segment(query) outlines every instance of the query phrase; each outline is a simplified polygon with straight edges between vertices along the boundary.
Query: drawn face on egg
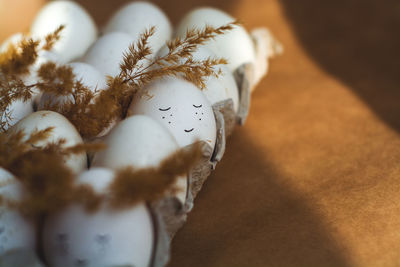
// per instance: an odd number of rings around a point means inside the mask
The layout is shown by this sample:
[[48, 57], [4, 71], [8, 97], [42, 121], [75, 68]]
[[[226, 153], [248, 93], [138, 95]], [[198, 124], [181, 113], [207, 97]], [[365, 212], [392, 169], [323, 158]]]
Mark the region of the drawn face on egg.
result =
[[[119, 212], [109, 212], [105, 210], [101, 210], [94, 214], [88, 214], [80, 207], [71, 207], [58, 217], [52, 219], [46, 224], [45, 247], [46, 258], [53, 266], [83, 266], [87, 267], [106, 266], [118, 266], [126, 264], [133, 264], [136, 266], [148, 266], [151, 257], [152, 247], [152, 221], [146, 207], [143, 205], [129, 211]], [[75, 228], [79, 224], [79, 229]]]
[[198, 88], [189, 82], [176, 78], [164, 78], [152, 83], [146, 88], [151, 96], [150, 98], [145, 96], [133, 101], [129, 110], [129, 115], [141, 114], [149, 116], [161, 123], [172, 133], [181, 148], [193, 143], [197, 140], [201, 140], [206, 142], [213, 148], [215, 144], [216, 134], [216, 129], [215, 118], [210, 104], [206, 98]]
[[[153, 224], [151, 214], [144, 203], [140, 203], [135, 206], [122, 210], [112, 210], [106, 205], [92, 213], [88, 213], [81, 205], [72, 205], [56, 214], [53, 214], [46, 219], [43, 235], [43, 245], [45, 257], [50, 266], [82, 266], [86, 267], [109, 266], [149, 266], [153, 247]], [[96, 192], [105, 192], [114, 175], [111, 170], [100, 168], [94, 168], [81, 174], [78, 178], [79, 183], [90, 184]]]

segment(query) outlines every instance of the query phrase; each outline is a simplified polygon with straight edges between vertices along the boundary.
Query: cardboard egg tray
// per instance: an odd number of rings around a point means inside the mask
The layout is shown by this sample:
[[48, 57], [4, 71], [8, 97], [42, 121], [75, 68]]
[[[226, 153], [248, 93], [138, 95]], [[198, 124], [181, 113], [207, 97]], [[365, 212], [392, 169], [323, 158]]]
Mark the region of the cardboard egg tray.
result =
[[257, 59], [257, 64], [248, 63], [241, 66], [234, 73], [235, 78], [239, 91], [239, 108], [237, 113], [235, 113], [231, 99], [215, 103], [213, 107], [217, 128], [217, 137], [215, 149], [205, 142], [201, 142], [202, 155], [202, 159], [199, 163], [188, 175], [188, 182], [186, 202], [182, 203], [175, 197], [169, 196], [159, 201], [150, 204], [155, 222], [155, 230], [157, 239], [154, 246], [152, 266], [155, 267], [164, 266], [168, 263], [169, 259], [170, 244], [175, 234], [184, 224], [189, 213], [193, 209], [195, 199], [208, 177], [222, 159], [225, 151], [226, 141], [229, 135], [231, 135], [236, 124], [243, 126], [249, 113], [251, 92], [254, 90], [261, 78], [267, 74], [267, 59], [283, 52], [283, 48], [269, 32], [266, 28], [260, 28], [251, 32], [256, 51]]

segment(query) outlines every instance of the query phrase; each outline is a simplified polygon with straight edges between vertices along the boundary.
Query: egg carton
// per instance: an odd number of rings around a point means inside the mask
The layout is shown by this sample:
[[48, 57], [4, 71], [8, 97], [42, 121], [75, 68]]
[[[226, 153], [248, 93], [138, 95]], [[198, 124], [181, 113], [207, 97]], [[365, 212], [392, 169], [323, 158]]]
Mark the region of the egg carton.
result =
[[[201, 142], [202, 155], [202, 159], [198, 165], [189, 173], [188, 178], [187, 196], [184, 204], [179, 201], [176, 197], [170, 196], [152, 204], [152, 208], [161, 218], [165, 227], [163, 240], [172, 240], [177, 231], [183, 226], [186, 221], [188, 213], [192, 210], [196, 196], [200, 191], [204, 183], [223, 156], [225, 151], [226, 141], [227, 137], [232, 134], [236, 124], [244, 125], [249, 112], [251, 92], [255, 89], [259, 81], [267, 72], [267, 64], [261, 64], [270, 57], [282, 53], [282, 47], [269, 32], [265, 27], [252, 31], [252, 34], [258, 57], [258, 65], [251, 63], [244, 64], [237, 69], [234, 74], [239, 91], [239, 108], [236, 114], [233, 107], [233, 101], [230, 99], [218, 102], [213, 105], [213, 109], [217, 127], [217, 138], [214, 151], [206, 142]], [[269, 49], [265, 49], [267, 45], [269, 43]], [[265, 50], [272, 51], [268, 54]], [[164, 251], [169, 251], [169, 249], [164, 249]]]
[[[193, 208], [195, 199], [206, 180], [224, 156], [227, 139], [233, 132], [236, 125], [244, 125], [248, 116], [251, 103], [251, 94], [254, 90], [262, 78], [267, 74], [268, 68], [268, 59], [283, 52], [282, 46], [266, 28], [257, 28], [250, 32], [250, 36], [253, 43], [256, 57], [255, 62], [243, 64], [237, 68], [233, 74], [238, 88], [239, 100], [239, 107], [237, 112], [235, 112], [233, 100], [229, 99], [215, 103], [212, 106], [216, 124], [216, 141], [214, 149], [207, 143], [201, 141], [200, 144], [202, 155], [200, 162], [191, 170], [187, 177], [187, 192], [184, 204], [175, 196], [167, 196], [160, 200], [147, 204], [151, 214], [153, 225], [154, 238], [151, 261], [150, 267], [155, 267], [164, 266], [168, 263], [170, 256], [170, 248], [171, 242], [176, 233], [185, 223], [188, 215]], [[38, 256], [32, 251], [20, 249], [11, 251], [0, 257], [0, 266], [25, 266], [40, 267], [45, 266], [40, 260]], [[90, 160], [94, 155], [87, 155]], [[99, 140], [91, 140], [96, 143]], [[190, 149], [191, 145], [186, 148]]]

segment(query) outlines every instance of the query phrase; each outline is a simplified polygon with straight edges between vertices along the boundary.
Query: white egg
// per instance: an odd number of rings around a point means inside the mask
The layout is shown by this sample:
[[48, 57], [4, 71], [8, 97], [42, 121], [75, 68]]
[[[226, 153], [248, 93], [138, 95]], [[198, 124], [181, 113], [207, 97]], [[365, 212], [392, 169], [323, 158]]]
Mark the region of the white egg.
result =
[[[36, 243], [36, 231], [34, 223], [21, 215], [17, 210], [12, 210], [5, 206], [0, 206], [0, 256], [14, 249], [29, 249], [34, 250]], [[23, 192], [22, 185], [14, 177], [11, 173], [0, 167], [0, 196], [8, 200], [15, 201], [21, 200]]]
[[[56, 214], [50, 216], [45, 223], [43, 243], [45, 257], [49, 265], [58, 267], [69, 266], [101, 267], [116, 266], [150, 266], [154, 238], [152, 217], [145, 203], [140, 203], [135, 206], [122, 210], [111, 210], [107, 204], [103, 205], [99, 210], [93, 213], [86, 212], [84, 208], [78, 204], [72, 205]], [[78, 178], [80, 184], [90, 184], [97, 192], [105, 193], [115, 174], [111, 170], [100, 168], [94, 168], [81, 174]]]
[[171, 39], [172, 29], [169, 19], [162, 10], [152, 3], [143, 1], [134, 1], [124, 6], [115, 13], [106, 26], [104, 30], [105, 33], [114, 32], [124, 32], [131, 35], [135, 40], [139, 39], [140, 34], [154, 26], [155, 26], [155, 33], [149, 40], [150, 47], [152, 48], [153, 52], [157, 52], [167, 40]]
[[[174, 137], [168, 131], [168, 130], [155, 120], [147, 116], [138, 115], [129, 117], [119, 123], [104, 140], [107, 147], [106, 149], [97, 153], [94, 158], [92, 166], [100, 166], [114, 169], [118, 169], [130, 166], [136, 168], [141, 168], [156, 167], [165, 159], [179, 149], [179, 147]], [[183, 203], [185, 203], [187, 186], [186, 177], [179, 178], [176, 185], [179, 190], [176, 196]]]
[[97, 36], [97, 28], [92, 18], [80, 5], [73, 1], [51, 1], [42, 8], [35, 18], [31, 27], [31, 35], [35, 38], [43, 38], [48, 34], [53, 32], [61, 25], [65, 25], [64, 29], [61, 33], [61, 38], [54, 44], [53, 51], [59, 55], [62, 62], [65, 63], [81, 57], [95, 40]]
[[85, 62], [93, 66], [100, 71], [103, 75], [107, 75], [114, 76], [118, 75], [120, 71], [120, 64], [122, 61], [124, 52], [127, 52], [130, 45], [134, 42], [134, 38], [129, 35], [125, 33], [119, 32], [113, 32], [105, 35], [99, 38], [88, 51], [84, 58]]
[[[228, 66], [233, 72], [240, 66], [245, 63], [255, 63], [255, 50], [251, 38], [243, 26], [234, 26], [233, 30], [219, 36], [205, 44], [206, 47], [212, 50], [215, 54], [228, 60]], [[204, 28], [206, 25], [210, 25], [214, 27], [219, 27], [235, 21], [235, 18], [220, 10], [209, 7], [205, 7], [196, 9], [188, 13], [182, 20], [176, 30], [176, 36], [181, 37], [185, 37], [187, 30], [195, 28], [200, 29]]]
[[[232, 99], [235, 112], [239, 111], [238, 110], [239, 104], [239, 97], [238, 88], [234, 77], [230, 69], [226, 66], [221, 64], [214, 67], [215, 73], [221, 72], [218, 78], [213, 76], [207, 77], [205, 80], [205, 87], [202, 91], [213, 106], [217, 102], [223, 101], [228, 99]], [[196, 51], [192, 53], [192, 58], [195, 60], [205, 60], [209, 58], [219, 58], [216, 54], [206, 47], [204, 46], [199, 46]], [[169, 50], [165, 44], [158, 52], [157, 57], [161, 57], [167, 55]], [[184, 63], [184, 59], [180, 62]]]
[[144, 96], [134, 99], [131, 104], [128, 111], [129, 115], [134, 115], [141, 114], [149, 116], [161, 123], [170, 131], [177, 141], [180, 147], [184, 147], [200, 140], [204, 141], [214, 148], [216, 140], [216, 123], [212, 108], [210, 103], [201, 91], [193, 84], [183, 79], [172, 77], [166, 77], [155, 81], [142, 88], [150, 93], [151, 97]]
[[[25, 135], [24, 140], [28, 139], [31, 133], [37, 130], [43, 130], [49, 127], [54, 127], [49, 137], [45, 140], [32, 144], [32, 146], [40, 147], [50, 143], [54, 143], [62, 139], [66, 140], [62, 147], [68, 147], [77, 145], [83, 143], [82, 139], [76, 129], [65, 117], [58, 113], [50, 111], [39, 111], [33, 113], [21, 120], [9, 130], [16, 131], [24, 131]], [[80, 153], [66, 156], [65, 161], [66, 165], [77, 174], [87, 168], [87, 160], [86, 153]]]
[[[106, 81], [105, 76], [101, 74], [97, 69], [90, 65], [85, 63], [77, 62], [67, 64], [67, 66], [71, 67], [73, 73], [77, 81], [81, 81], [82, 84], [87, 87], [93, 92], [99, 91], [106, 88], [107, 84]], [[55, 97], [48, 93], [42, 95], [39, 105], [38, 109], [43, 109], [46, 103], [65, 103], [68, 101], [74, 102], [72, 96], [59, 97]]]
[[34, 111], [33, 108], [32, 101], [30, 100], [25, 101], [21, 100], [14, 100], [6, 109], [6, 113], [9, 115], [7, 115], [3, 113], [1, 117], [1, 121], [3, 122], [7, 121], [9, 123], [4, 126], [5, 130], [19, 122], [22, 118], [26, 117]]

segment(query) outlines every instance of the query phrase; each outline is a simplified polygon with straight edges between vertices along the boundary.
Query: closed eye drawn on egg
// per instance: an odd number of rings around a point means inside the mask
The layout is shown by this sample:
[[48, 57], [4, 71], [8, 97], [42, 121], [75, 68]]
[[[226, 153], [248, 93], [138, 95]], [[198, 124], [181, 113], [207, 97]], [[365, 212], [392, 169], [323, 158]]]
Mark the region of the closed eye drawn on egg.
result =
[[78, 267], [83, 267], [88, 265], [88, 260], [86, 259], [77, 259], [76, 258], [75, 263], [74, 265]]
[[189, 130], [185, 130], [187, 129], [183, 130], [187, 133], [191, 132], [195, 129], [193, 128]]
[[202, 106], [202, 104], [198, 106], [197, 106], [193, 104], [193, 107], [197, 108], [201, 108]]
[[160, 111], [167, 111], [171, 109], [171, 107], [169, 107], [165, 109], [159, 108]]
[[95, 241], [100, 244], [103, 245], [107, 244], [107, 242], [108, 244], [111, 238], [109, 235], [105, 234], [99, 234], [95, 237]]

